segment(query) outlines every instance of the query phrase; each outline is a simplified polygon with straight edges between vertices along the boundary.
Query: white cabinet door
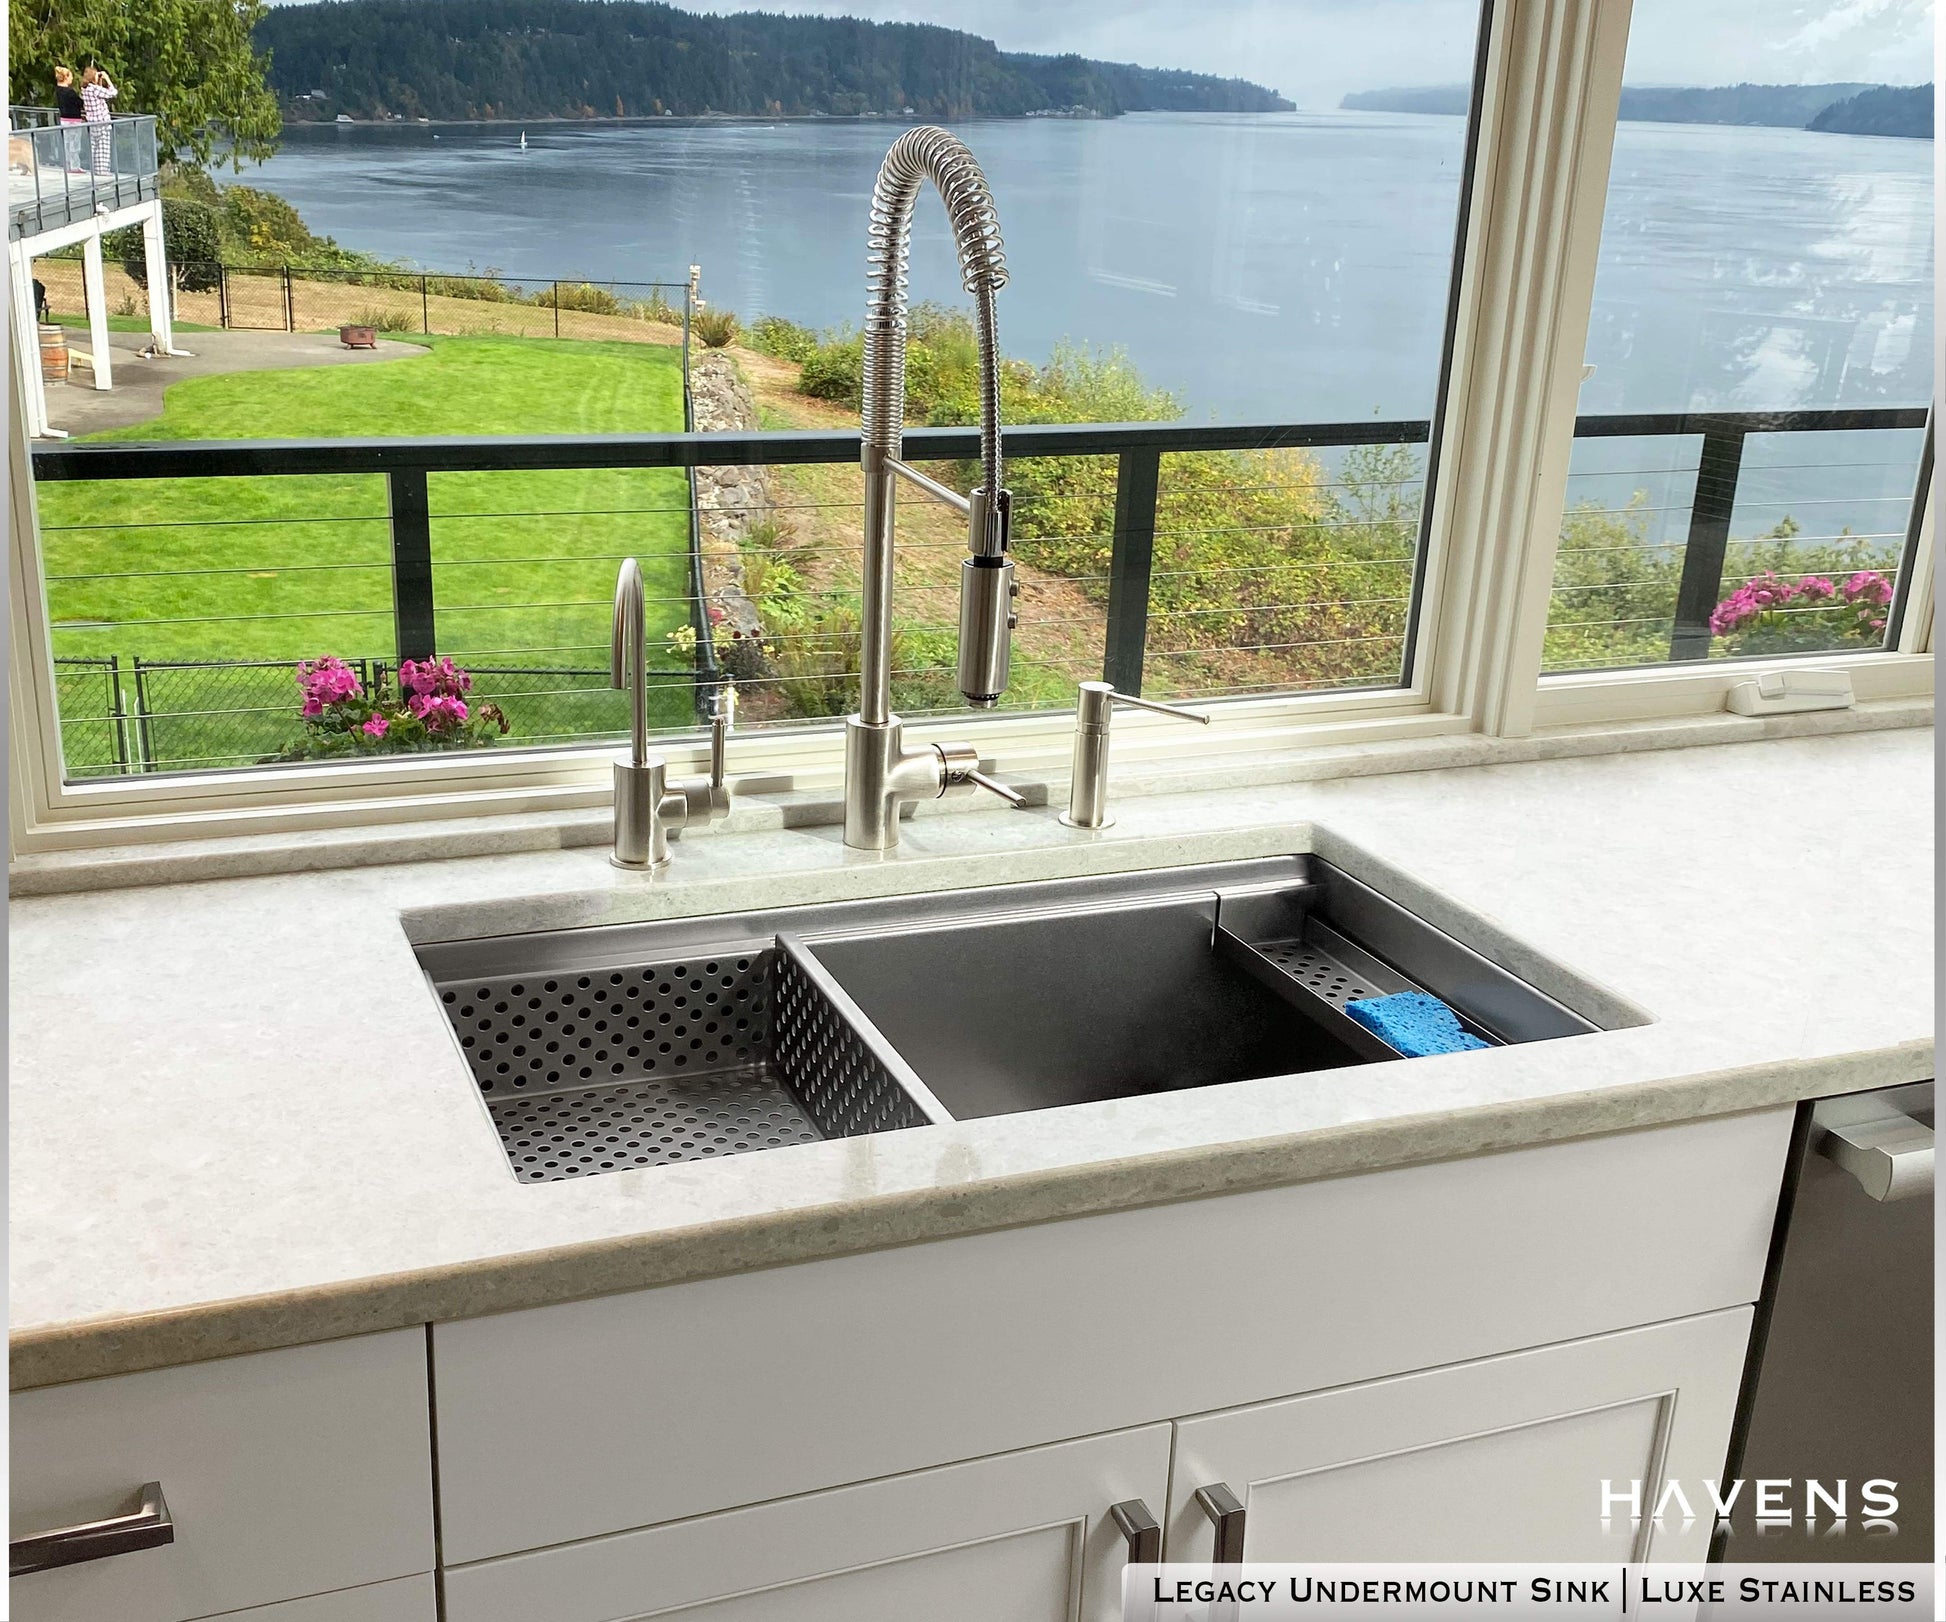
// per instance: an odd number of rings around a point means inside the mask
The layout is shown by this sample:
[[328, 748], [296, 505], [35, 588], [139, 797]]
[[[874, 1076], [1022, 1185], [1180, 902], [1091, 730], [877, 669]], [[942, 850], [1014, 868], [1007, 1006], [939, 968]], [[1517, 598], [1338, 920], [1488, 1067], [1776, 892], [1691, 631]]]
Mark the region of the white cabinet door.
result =
[[1171, 1427], [1159, 1424], [720, 1513], [574, 1545], [451, 1568], [445, 1574], [446, 1622], [622, 1622], [677, 1613], [696, 1622], [937, 1622], [1112, 1622], [1120, 1616], [1120, 1583], [1127, 1547], [1107, 1513], [1110, 1504], [1141, 1497], [1159, 1515], [1167, 1488]]
[[15, 1538], [125, 1514], [146, 1482], [159, 1482], [173, 1525], [173, 1542], [17, 1577], [10, 1583], [14, 1622], [177, 1622], [431, 1572], [434, 1562], [431, 1444], [425, 1333], [412, 1329], [19, 1392], [10, 1397], [12, 1525]]
[[[1721, 1476], [1751, 1319], [1748, 1307], [1185, 1420], [1178, 1427], [1165, 1558], [1199, 1562], [1211, 1559], [1213, 1526], [1194, 1498], [1198, 1488], [1225, 1482], [1246, 1507], [1245, 1554], [1252, 1561], [1595, 1561], [1705, 1559], [1711, 1528], [1704, 1482]], [[1651, 1518], [1665, 1481], [1679, 1481], [1698, 1517]], [[1625, 1504], [1604, 1520], [1603, 1483], [1623, 1494], [1639, 1479], [1646, 1518], [1638, 1524]]]

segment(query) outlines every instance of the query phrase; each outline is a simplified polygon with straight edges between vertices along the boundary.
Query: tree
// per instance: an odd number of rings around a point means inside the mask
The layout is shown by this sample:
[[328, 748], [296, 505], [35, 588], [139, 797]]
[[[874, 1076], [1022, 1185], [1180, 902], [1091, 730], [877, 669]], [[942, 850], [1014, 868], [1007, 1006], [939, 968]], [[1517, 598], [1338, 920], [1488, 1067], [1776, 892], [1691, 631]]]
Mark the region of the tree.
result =
[[[172, 286], [176, 292], [209, 290], [219, 286], [221, 243], [217, 211], [206, 204], [176, 197], [163, 198], [164, 233]], [[141, 228], [129, 227], [111, 234], [103, 245], [109, 253], [119, 257], [128, 275], [140, 286], [147, 287], [147, 265]]]
[[79, 72], [88, 62], [100, 62], [122, 91], [114, 110], [156, 114], [160, 156], [170, 161], [208, 165], [223, 149], [234, 167], [271, 156], [282, 124], [275, 99], [266, 82], [271, 61], [252, 46], [252, 31], [265, 12], [262, 0], [9, 0], [10, 94], [14, 102], [43, 106], [53, 99], [53, 67], [64, 64]]

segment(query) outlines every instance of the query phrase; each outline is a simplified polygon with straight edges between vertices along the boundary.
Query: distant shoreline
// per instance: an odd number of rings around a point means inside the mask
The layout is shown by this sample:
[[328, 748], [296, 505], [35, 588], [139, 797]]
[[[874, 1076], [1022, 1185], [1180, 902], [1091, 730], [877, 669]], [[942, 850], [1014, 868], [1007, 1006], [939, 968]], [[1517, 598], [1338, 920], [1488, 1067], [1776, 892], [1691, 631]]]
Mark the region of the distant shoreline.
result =
[[[450, 129], [459, 128], [527, 129], [553, 127], [677, 127], [792, 124], [880, 124], [911, 128], [931, 121], [917, 115], [873, 114], [745, 114], [645, 115], [574, 117], [551, 115], [530, 118], [410, 119], [295, 120], [285, 117], [279, 139], [301, 131]], [[1129, 112], [1074, 114], [1036, 111], [1022, 114], [985, 113], [948, 121], [955, 124], [994, 122], [1093, 123], [1148, 116], [1268, 118], [1341, 111], [1337, 109], [1299, 109], [1272, 111], [1219, 111], [1148, 109]]]

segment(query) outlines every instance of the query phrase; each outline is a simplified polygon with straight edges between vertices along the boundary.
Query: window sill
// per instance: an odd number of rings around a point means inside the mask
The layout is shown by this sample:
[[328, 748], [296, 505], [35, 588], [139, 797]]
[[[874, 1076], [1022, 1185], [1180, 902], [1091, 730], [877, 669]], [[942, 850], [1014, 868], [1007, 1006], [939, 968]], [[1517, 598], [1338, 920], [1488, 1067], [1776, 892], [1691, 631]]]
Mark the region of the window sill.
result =
[[[1928, 692], [1862, 701], [1853, 709], [1764, 717], [1711, 713], [1559, 725], [1515, 739], [1466, 732], [1373, 739], [1320, 738], [1323, 726], [1289, 736], [1280, 750], [1190, 756], [1155, 748], [1118, 758], [1113, 790], [1118, 797], [1206, 792], [1277, 784], [1925, 726], [1934, 722], [1927, 660]], [[610, 814], [604, 789], [573, 790], [575, 803], [537, 809], [517, 804], [497, 813], [395, 820], [375, 825], [285, 828], [211, 838], [109, 842], [116, 830], [98, 823], [90, 830], [104, 837], [91, 846], [23, 854], [9, 865], [9, 892], [20, 897], [595, 846], [609, 838]], [[841, 802], [828, 786], [769, 790], [762, 773], [737, 775], [740, 798], [730, 816], [713, 828], [688, 831], [676, 841], [779, 829], [832, 826], [841, 821]], [[1035, 807], [1062, 803], [1066, 790], [1064, 762], [1061, 770], [1006, 770]], [[919, 816], [1012, 815], [1006, 807], [984, 798], [921, 805]]]

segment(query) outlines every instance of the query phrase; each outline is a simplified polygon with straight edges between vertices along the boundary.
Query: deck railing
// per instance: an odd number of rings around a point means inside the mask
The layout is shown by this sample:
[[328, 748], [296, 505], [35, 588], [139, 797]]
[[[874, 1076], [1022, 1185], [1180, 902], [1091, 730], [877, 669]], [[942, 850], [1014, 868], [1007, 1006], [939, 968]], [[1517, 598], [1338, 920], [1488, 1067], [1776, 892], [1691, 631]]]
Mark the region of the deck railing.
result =
[[[464, 568], [556, 562], [545, 539], [479, 558], [434, 558], [434, 524], [518, 520], [526, 534], [584, 514], [435, 513], [427, 482], [432, 476], [667, 469], [688, 478], [699, 465], [803, 468], [856, 462], [859, 441], [853, 431], [474, 438], [58, 444], [35, 447], [35, 473], [41, 482], [375, 475], [386, 482], [386, 511], [307, 520], [384, 536], [384, 549], [297, 562], [292, 569], [381, 571], [389, 577], [390, 645], [372, 645], [378, 606], [262, 618], [362, 617], [363, 644], [339, 650], [385, 663], [473, 646], [481, 662], [564, 678], [525, 695], [586, 692], [600, 669], [596, 644], [484, 647], [478, 635], [441, 637], [442, 618], [471, 629], [499, 610], [489, 601], [438, 602], [435, 575], [458, 581]], [[1005, 433], [1008, 458], [1112, 457], [1116, 469], [1111, 533], [1099, 537], [1106, 572], [1085, 582], [1106, 611], [1087, 631], [1086, 669], [1069, 653], [1058, 677], [1101, 676], [1126, 692], [1141, 693], [1153, 663], [1197, 655], [1198, 609], [1152, 608], [1159, 557], [1194, 533], [1159, 527], [1169, 458], [1212, 452], [1421, 446], [1430, 438], [1428, 421], [1400, 420], [1292, 425], [1115, 424], [1013, 427]], [[1693, 661], [1711, 653], [1710, 613], [1735, 578], [1731, 531], [1747, 444], [1755, 436], [1922, 430], [1928, 414], [1919, 408], [1847, 408], [1777, 413], [1590, 414], [1576, 420], [1578, 440], [1671, 440], [1697, 449], [1694, 464], [1653, 469], [1658, 475], [1693, 479], [1686, 529], [1646, 543], [1666, 556], [1681, 548], [1680, 579], [1666, 614], [1668, 660]], [[1409, 620], [1423, 566], [1416, 468], [1405, 478], [1394, 552], [1360, 557], [1359, 569], [1397, 571], [1383, 595], [1352, 599], [1389, 616], [1352, 685], [1390, 685], [1408, 674]], [[655, 505], [623, 507], [616, 512], [617, 540], [600, 551], [563, 552], [561, 566], [602, 563], [625, 550], [633, 515], [663, 514], [687, 527], [695, 515], [680, 483]], [[906, 456], [914, 462], [963, 462], [977, 455], [977, 433], [963, 428], [916, 428], [905, 434]], [[688, 567], [660, 601], [692, 626], [706, 627], [697, 569]], [[530, 605], [605, 623], [605, 597], [589, 596], [593, 571], [582, 569], [568, 599]], [[696, 668], [667, 670], [664, 681], [687, 695], [664, 715], [686, 714], [718, 674], [698, 658]], [[1907, 540], [1907, 513], [1895, 525], [1853, 538], [1878, 545], [1887, 576], [1896, 579]], [[97, 683], [99, 660], [113, 655], [133, 669], [127, 650], [104, 647], [96, 623], [73, 673]], [[124, 741], [152, 736], [126, 701], [103, 721]], [[1259, 658], [1296, 660], [1313, 644], [1268, 640], [1240, 649]], [[187, 574], [259, 573], [278, 564], [269, 559], [244, 567], [185, 570]], [[1335, 564], [1321, 564], [1317, 590], [1328, 603]], [[50, 591], [98, 575], [50, 573]], [[528, 737], [574, 735], [551, 725], [518, 729]], [[1917, 444], [1881, 466], [1913, 468]], [[585, 735], [607, 735], [613, 724], [589, 719]], [[1174, 668], [1155, 690], [1183, 691]], [[129, 617], [121, 627], [184, 623]], [[172, 764], [141, 747], [148, 770]], [[255, 521], [195, 518], [183, 527]], [[592, 698], [576, 712], [593, 718]], [[209, 668], [187, 659], [174, 668]]]
[[73, 223], [154, 199], [159, 195], [159, 171], [155, 117], [151, 115], [116, 116], [102, 125], [62, 124], [52, 108], [10, 107], [8, 182], [8, 225], [10, 239], [32, 238]]

